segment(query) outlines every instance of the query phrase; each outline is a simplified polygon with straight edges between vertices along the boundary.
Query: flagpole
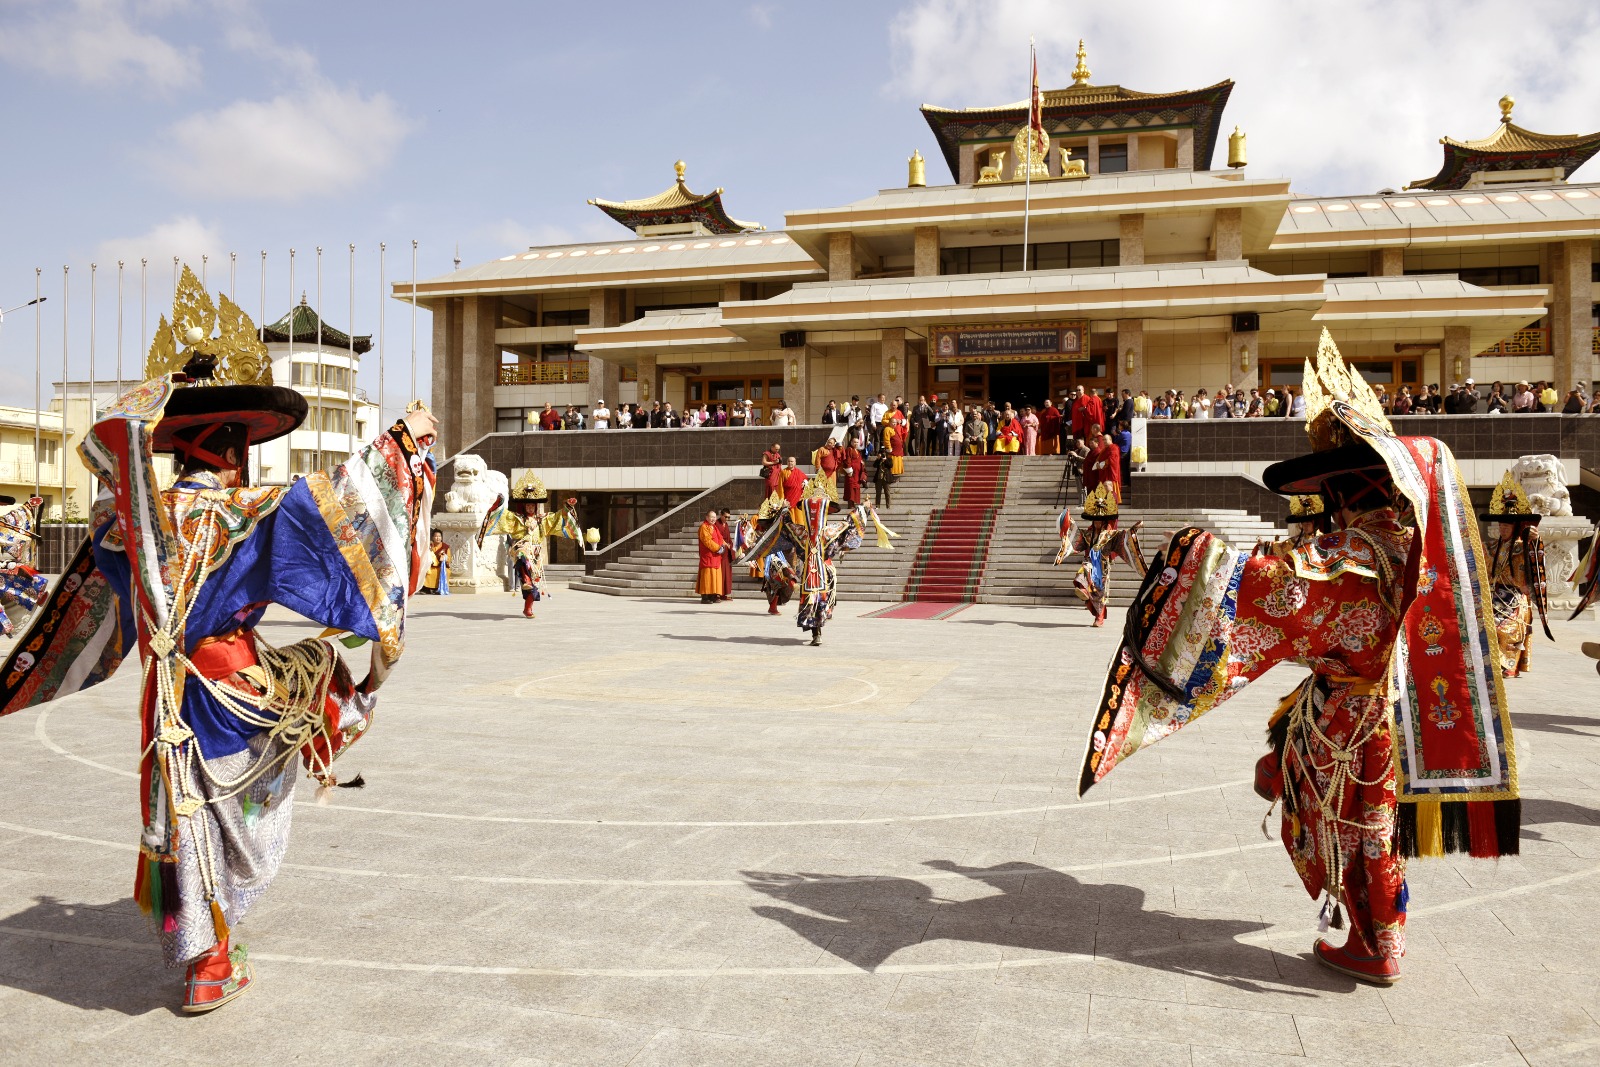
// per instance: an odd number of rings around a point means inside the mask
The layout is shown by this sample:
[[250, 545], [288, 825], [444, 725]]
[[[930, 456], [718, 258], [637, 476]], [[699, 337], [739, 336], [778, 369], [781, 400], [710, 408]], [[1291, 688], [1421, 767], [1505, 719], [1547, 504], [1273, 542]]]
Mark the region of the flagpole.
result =
[[1025, 167], [1025, 200], [1022, 257], [1022, 269], [1025, 273], [1028, 269], [1029, 228], [1031, 205], [1031, 160], [1034, 143], [1034, 124], [1035, 108], [1037, 104], [1037, 85], [1036, 60], [1033, 38], [1030, 34], [1030, 63], [1031, 77], [1027, 127], [1024, 142], [1026, 146], [1017, 164]]
[[61, 495], [61, 521], [65, 524], [68, 518], [67, 503], [68, 484], [66, 455], [67, 433], [67, 409], [69, 342], [68, 334], [69, 318], [69, 265], [63, 265], [63, 310], [62, 365], [63, 379], [62, 383], [61, 436], [61, 447], [58, 455]]
[[34, 305], [36, 314], [35, 398], [34, 462], [35, 474], [34, 497], [42, 496], [40, 463], [42, 446], [42, 401], [41, 390], [42, 368], [42, 301], [41, 290], [42, 268], [36, 267], [36, 294]]
[[354, 278], [356, 245], [352, 242], [348, 246], [349, 259], [348, 282], [349, 319], [347, 326], [348, 352], [347, 359], [349, 365], [347, 371], [348, 424], [346, 429], [347, 443], [350, 447], [347, 458], [354, 455], [358, 444], [356, 437], [356, 356], [354, 348], [355, 298], [355, 282]]
[[380, 294], [378, 332], [378, 375], [379, 379], [378, 394], [378, 429], [387, 426], [384, 408], [385, 400], [385, 332], [386, 304], [386, 242], [380, 242], [379, 290]]

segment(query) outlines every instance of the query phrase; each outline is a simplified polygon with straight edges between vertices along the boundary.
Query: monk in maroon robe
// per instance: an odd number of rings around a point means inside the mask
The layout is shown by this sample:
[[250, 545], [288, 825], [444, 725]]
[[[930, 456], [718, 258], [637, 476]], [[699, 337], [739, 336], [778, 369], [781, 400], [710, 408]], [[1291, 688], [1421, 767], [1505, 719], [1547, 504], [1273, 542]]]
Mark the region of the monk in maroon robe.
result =
[[784, 496], [787, 504], [791, 508], [798, 505], [804, 493], [807, 477], [797, 466], [794, 458], [790, 456], [784, 469], [782, 484]]
[[848, 444], [840, 452], [841, 460], [840, 475], [843, 489], [842, 496], [848, 506], [859, 506], [862, 502], [862, 489], [865, 459], [861, 452], [852, 445]]
[[781, 492], [783, 481], [783, 459], [780, 443], [774, 442], [772, 446], [762, 454], [762, 472], [767, 495]]

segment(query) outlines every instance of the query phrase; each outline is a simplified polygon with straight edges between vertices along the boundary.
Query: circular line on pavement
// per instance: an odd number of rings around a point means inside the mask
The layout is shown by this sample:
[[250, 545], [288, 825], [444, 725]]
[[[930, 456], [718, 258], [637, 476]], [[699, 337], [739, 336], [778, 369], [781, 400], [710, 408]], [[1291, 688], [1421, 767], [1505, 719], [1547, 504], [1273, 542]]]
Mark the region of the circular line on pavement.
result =
[[[313, 809], [443, 820], [522, 825], [557, 825], [647, 828], [776, 828], [819, 826], [874, 825], [1004, 817], [1060, 811], [1074, 811], [1196, 794], [1250, 783], [1253, 779], [1241, 778], [1207, 785], [1135, 796], [1000, 810], [842, 819], [786, 820], [775, 821], [741, 820], [684, 821], [680, 820], [630, 820], [511, 816], [434, 812], [405, 809], [378, 808], [337, 802]], [[50, 709], [41, 709], [35, 725], [35, 736], [46, 747], [56, 754], [117, 775], [136, 778], [137, 774], [78, 756], [56, 743], [49, 735], [45, 724]]]
[[[1097, 963], [1101, 958], [1091, 953], [1064, 953], [1006, 959], [947, 963], [882, 964], [869, 970], [855, 965], [820, 966], [641, 968], [548, 967], [544, 968], [367, 960], [251, 952], [257, 961], [296, 964], [314, 967], [434, 974], [586, 978], [683, 978], [858, 975], [864, 973], [899, 974], [953, 973], [1043, 967], [1075, 962]], [[1473, 907], [1600, 874], [1600, 864], [1537, 882], [1432, 906], [1412, 909], [1409, 915], [1425, 915]], [[33, 940], [154, 953], [153, 944], [2, 926], [0, 934]], [[1134, 962], [1206, 944], [1260, 945], [1269, 942], [1280, 927], [1237, 937], [1222, 937], [1206, 941], [1181, 940], [1108, 958], [1115, 962]]]
[[[625, 879], [395, 873], [359, 868], [345, 868], [285, 862], [281, 866], [285, 869], [360, 878], [436, 880], [493, 885], [689, 888], [750, 887], [752, 879]], [[1244, 845], [1192, 852], [1055, 867], [1031, 864], [1025, 869], [1013, 871], [984, 871], [984, 878], [1008, 878], [1051, 873], [1066, 874], [1158, 865], [1235, 855], [1279, 845], [1275, 839]], [[915, 872], [907, 874], [836, 875], [798, 878], [802, 884], [840, 884], [903, 880], [926, 882], [970, 880], [970, 872]], [[0, 829], [47, 839], [124, 851], [139, 851], [135, 844], [86, 837], [0, 821]]]
[[[637, 672], [643, 668], [631, 666], [589, 668], [581, 671], [559, 672], [530, 679], [518, 685], [513, 691], [513, 697], [520, 699], [525, 697], [524, 691], [527, 687], [565, 678], [587, 678], [600, 673]], [[850, 706], [872, 699], [878, 695], [881, 690], [873, 681], [855, 676], [843, 676], [844, 680], [856, 682], [868, 687], [868, 693], [851, 700], [816, 706], [807, 706], [808, 711], [821, 711]], [[665, 704], [664, 707], [675, 707], [696, 706], [691, 704]]]

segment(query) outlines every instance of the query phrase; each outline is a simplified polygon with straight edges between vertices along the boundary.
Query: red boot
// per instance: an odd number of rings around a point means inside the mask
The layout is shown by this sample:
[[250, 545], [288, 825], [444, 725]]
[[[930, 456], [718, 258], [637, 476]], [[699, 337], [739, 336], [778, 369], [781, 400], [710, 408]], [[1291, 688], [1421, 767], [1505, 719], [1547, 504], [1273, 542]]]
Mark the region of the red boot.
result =
[[779, 612], [775, 598], [769, 598], [769, 606], [768, 615], [778, 615]]
[[1281, 799], [1283, 795], [1283, 780], [1279, 757], [1277, 751], [1270, 751], [1259, 759], [1255, 766], [1254, 789], [1258, 796], [1270, 803]]
[[524, 606], [523, 615], [528, 618], [534, 618], [533, 606], [535, 599], [533, 593], [529, 592], [524, 594]]
[[1352, 929], [1345, 945], [1337, 949], [1319, 937], [1313, 947], [1317, 961], [1328, 968], [1366, 983], [1379, 986], [1392, 986], [1400, 980], [1400, 968], [1398, 959], [1366, 955], [1366, 949], [1356, 931]]
[[229, 949], [229, 939], [224, 939], [206, 953], [189, 964], [186, 970], [186, 995], [182, 1010], [186, 1013], [202, 1013], [211, 1011], [242, 995], [252, 983], [253, 975], [247, 956], [247, 948], [242, 945]]

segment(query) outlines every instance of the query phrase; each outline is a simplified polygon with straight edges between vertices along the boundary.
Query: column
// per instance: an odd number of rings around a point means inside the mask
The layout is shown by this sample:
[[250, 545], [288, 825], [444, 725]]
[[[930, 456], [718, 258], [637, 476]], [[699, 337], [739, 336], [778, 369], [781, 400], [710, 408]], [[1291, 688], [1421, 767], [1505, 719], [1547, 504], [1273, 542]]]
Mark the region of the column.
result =
[[[438, 420], [440, 445], [437, 454], [442, 458], [452, 454], [464, 444], [460, 406], [459, 384], [463, 376], [461, 337], [461, 299], [448, 298], [430, 305], [432, 320], [431, 396], [433, 412]], [[380, 412], [380, 421], [386, 416]]]
[[880, 384], [878, 391], [884, 393], [888, 402], [892, 404], [896, 395], [905, 396], [907, 348], [904, 328], [888, 328], [881, 332]]
[[1127, 170], [1132, 171], [1140, 169], [1140, 138], [1138, 134], [1130, 132], [1127, 138]]
[[460, 379], [461, 413], [461, 438], [459, 447], [467, 448], [479, 437], [495, 429], [494, 390], [498, 380], [499, 350], [495, 338], [500, 312], [500, 298], [487, 296], [469, 296], [462, 299], [462, 371]]
[[1142, 319], [1117, 320], [1117, 347], [1114, 374], [1119, 389], [1130, 389], [1135, 396], [1143, 389], [1150, 388], [1151, 384], [1147, 381], [1144, 342], [1144, 325]]
[[1195, 169], [1194, 150], [1194, 132], [1192, 128], [1185, 128], [1178, 131], [1176, 159], [1176, 168], [1180, 170], [1191, 171]]
[[940, 236], [937, 227], [917, 227], [914, 231], [914, 276], [921, 277], [939, 276], [940, 271]]
[[[1240, 332], [1230, 330], [1230, 361], [1229, 374], [1237, 390], [1243, 390], [1247, 396], [1250, 389], [1258, 387], [1260, 383], [1259, 361], [1260, 357], [1259, 342], [1259, 331]], [[1245, 364], [1241, 370], [1241, 360]]]
[[855, 245], [853, 235], [848, 233], [834, 233], [829, 235], [828, 258], [829, 281], [851, 280], [855, 278]]
[[653, 354], [639, 356], [637, 362], [637, 375], [638, 403], [647, 408], [656, 401], [662, 400], [662, 373], [657, 364], [657, 356]]
[[1218, 209], [1215, 214], [1212, 242], [1212, 259], [1218, 261], [1238, 260], [1242, 258], [1242, 209], [1237, 207]]
[[[588, 379], [587, 402], [591, 411], [603, 398], [614, 412], [620, 381], [620, 366], [597, 355], [591, 355], [588, 360]], [[608, 328], [620, 325], [625, 293], [620, 289], [594, 289], [589, 293], [589, 328]]]
[[1099, 173], [1099, 140], [1098, 135], [1092, 135], [1088, 137], [1086, 151], [1086, 171], [1093, 176]]
[[1465, 326], [1445, 326], [1440, 352], [1441, 360], [1440, 382], [1443, 389], [1443, 382], [1460, 383], [1473, 376], [1470, 337], [1470, 329]]
[[1552, 350], [1554, 357], [1554, 385], [1559, 396], [1579, 382], [1587, 388], [1595, 376], [1592, 348], [1591, 297], [1592, 244], [1588, 238], [1551, 243], [1549, 261], [1552, 267], [1550, 312], [1548, 317]]
[[806, 345], [800, 348], [782, 350], [784, 357], [782, 367], [785, 383], [784, 400], [794, 412], [799, 424], [807, 424], [820, 419], [821, 411], [813, 396], [812, 370], [814, 361], [821, 358], [821, 354], [814, 346]]
[[958, 164], [958, 183], [964, 185], [972, 185], [977, 181], [978, 169], [976, 162], [976, 146], [972, 144], [964, 144], [959, 147]]
[[1369, 275], [1375, 277], [1396, 277], [1404, 275], [1404, 250], [1400, 248], [1380, 248], [1372, 251], [1369, 256]]
[[1122, 214], [1119, 219], [1120, 229], [1119, 261], [1122, 266], [1143, 265], [1145, 261], [1144, 236], [1145, 232], [1145, 217], [1143, 213]]

